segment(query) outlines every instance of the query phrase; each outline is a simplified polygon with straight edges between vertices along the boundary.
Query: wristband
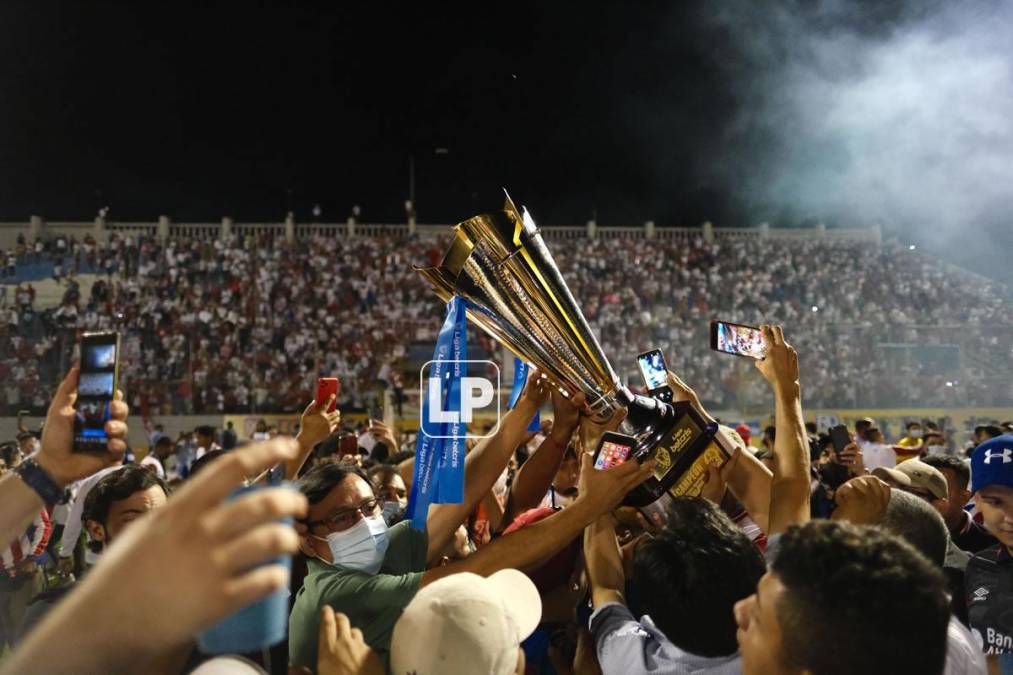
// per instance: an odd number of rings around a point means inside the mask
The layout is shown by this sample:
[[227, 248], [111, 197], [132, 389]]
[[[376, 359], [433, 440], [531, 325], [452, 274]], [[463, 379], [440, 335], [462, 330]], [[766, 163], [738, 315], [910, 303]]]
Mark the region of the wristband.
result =
[[45, 471], [32, 457], [25, 459], [12, 470], [20, 476], [25, 484], [37, 493], [47, 505], [57, 504], [63, 497], [64, 491]]

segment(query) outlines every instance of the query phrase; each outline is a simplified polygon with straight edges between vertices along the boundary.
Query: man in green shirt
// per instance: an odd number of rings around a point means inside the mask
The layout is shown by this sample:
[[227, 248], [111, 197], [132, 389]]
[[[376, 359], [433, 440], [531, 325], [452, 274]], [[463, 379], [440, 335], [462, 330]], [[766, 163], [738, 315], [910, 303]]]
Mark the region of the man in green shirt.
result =
[[529, 421], [548, 396], [548, 388], [531, 387], [531, 381], [515, 407], [505, 415], [496, 434], [478, 444], [465, 459], [465, 496], [462, 504], [434, 504], [429, 511], [426, 532], [413, 531], [406, 521], [387, 530], [381, 516], [382, 502], [376, 499], [368, 478], [352, 465], [327, 463], [314, 468], [298, 482], [310, 505], [300, 548], [309, 559], [309, 573], [296, 598], [290, 618], [289, 651], [291, 666], [314, 668], [316, 664], [319, 618], [323, 605], [347, 614], [353, 627], [360, 628], [367, 643], [387, 662], [392, 631], [401, 613], [421, 587], [450, 574], [466, 571], [486, 576], [504, 568], [531, 569], [558, 552], [600, 516], [616, 507], [628, 491], [651, 475], [654, 462], [630, 462], [606, 471], [596, 471], [586, 457], [582, 463], [578, 498], [571, 506], [548, 518], [494, 540], [465, 559], [428, 570], [458, 528], [493, 485], [524, 436]]

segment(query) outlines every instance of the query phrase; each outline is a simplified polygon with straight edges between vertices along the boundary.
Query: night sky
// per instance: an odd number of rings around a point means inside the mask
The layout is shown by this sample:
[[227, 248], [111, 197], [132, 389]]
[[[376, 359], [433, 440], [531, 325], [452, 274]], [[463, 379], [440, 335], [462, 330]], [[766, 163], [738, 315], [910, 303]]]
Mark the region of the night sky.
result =
[[319, 202], [325, 221], [343, 221], [356, 203], [368, 222], [402, 221], [411, 154], [416, 158], [416, 204], [420, 222], [453, 222], [500, 203], [500, 187], [506, 187], [545, 224], [581, 224], [595, 213], [602, 224], [697, 224], [707, 218], [729, 225], [741, 216], [726, 189], [694, 176], [697, 156], [710, 155], [737, 103], [720, 80], [720, 55], [698, 44], [690, 28], [698, 8], [692, 3], [633, 13], [626, 3], [484, 3], [467, 11], [434, 11], [432, 3], [246, 3], [199, 10], [153, 4], [41, 3], [5, 5], [0, 13], [0, 43], [5, 51], [0, 73], [0, 217], [11, 220], [38, 213], [52, 220], [89, 220], [104, 205], [114, 220], [150, 220], [163, 213], [178, 221], [214, 221], [225, 215], [248, 221], [280, 220], [290, 208], [304, 221]]
[[[719, 226], [867, 225], [878, 221], [887, 234], [923, 244], [964, 264], [1007, 268], [999, 252], [1013, 246], [1013, 195], [1008, 170], [1013, 164], [1013, 53], [1008, 40], [1013, 11], [999, 0], [846, 2], [817, 0], [643, 2], [379, 3], [239, 2], [230, 4], [39, 2], [0, 6], [0, 219], [90, 220], [105, 206], [112, 221], [153, 220], [163, 213], [178, 222], [214, 222], [227, 215], [241, 222], [279, 222], [289, 210], [306, 222], [319, 203], [324, 222], [343, 222], [357, 203], [366, 222], [403, 222], [411, 156], [416, 166], [416, 208], [420, 223], [452, 223], [500, 205], [504, 187], [543, 224], [582, 224], [593, 216], [602, 225], [696, 226], [709, 219]], [[975, 227], [987, 234], [968, 246], [966, 233]]]

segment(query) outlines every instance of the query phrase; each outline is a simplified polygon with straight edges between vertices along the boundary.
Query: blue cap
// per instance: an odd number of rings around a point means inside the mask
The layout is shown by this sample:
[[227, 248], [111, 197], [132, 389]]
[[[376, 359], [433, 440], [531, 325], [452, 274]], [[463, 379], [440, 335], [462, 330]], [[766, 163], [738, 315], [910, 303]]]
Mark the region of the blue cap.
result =
[[993, 484], [1013, 487], [1013, 435], [1006, 434], [993, 438], [981, 444], [974, 450], [971, 461], [971, 491], [976, 494], [980, 489]]

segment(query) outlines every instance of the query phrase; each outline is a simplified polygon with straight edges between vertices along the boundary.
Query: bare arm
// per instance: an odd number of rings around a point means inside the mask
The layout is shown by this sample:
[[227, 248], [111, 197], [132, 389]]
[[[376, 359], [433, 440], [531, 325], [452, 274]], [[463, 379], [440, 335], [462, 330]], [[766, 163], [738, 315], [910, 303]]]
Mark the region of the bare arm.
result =
[[442, 567], [429, 570], [423, 575], [422, 584], [427, 584], [452, 573], [471, 572], [485, 576], [505, 568], [529, 569], [540, 564], [559, 551], [580, 534], [584, 528], [599, 517], [615, 508], [629, 490], [645, 480], [652, 472], [654, 465], [652, 460], [641, 465], [632, 461], [608, 470], [595, 470], [591, 454], [583, 454], [578, 498], [570, 507], [510, 534], [494, 540], [469, 557]]
[[517, 515], [537, 506], [548, 490], [563, 458], [567, 446], [579, 422], [580, 409], [584, 406], [584, 395], [580, 393], [571, 401], [554, 389], [552, 393], [554, 412], [552, 431], [535, 452], [520, 468], [511, 486], [505, 511], [505, 524], [509, 524]]
[[431, 563], [439, 555], [456, 530], [493, 486], [522, 438], [531, 419], [548, 396], [548, 383], [539, 377], [537, 370], [533, 370], [522, 394], [515, 407], [503, 416], [499, 429], [494, 435], [481, 441], [465, 458], [465, 483], [464, 498], [462, 504], [435, 504], [431, 506], [427, 520], [428, 540], [428, 558]]
[[610, 516], [604, 516], [593, 523], [585, 530], [584, 541], [584, 552], [592, 601], [595, 608], [611, 602], [625, 603], [624, 593], [625, 579], [622, 556], [615, 536], [614, 521]]
[[[121, 461], [126, 445], [123, 440], [127, 432], [126, 419], [130, 410], [122, 400], [122, 392], [117, 391], [116, 399], [110, 405], [110, 420], [106, 424], [105, 430], [109, 438], [107, 451], [99, 453], [74, 453], [73, 448], [73, 431], [78, 372], [75, 367], [66, 376], [54, 397], [46, 417], [40, 450], [31, 457], [58, 487], [65, 488], [73, 482]], [[11, 541], [17, 538], [45, 505], [41, 497], [17, 475], [12, 472], [0, 478], [0, 505], [0, 541]]]
[[[730, 460], [731, 465], [721, 471], [727, 482], [727, 486], [735, 497], [741, 502], [753, 521], [766, 533], [769, 525], [770, 491], [773, 475], [745, 446], [741, 439], [735, 431], [727, 427], [719, 427], [718, 433], [722, 438], [726, 446], [738, 448], [739, 452]], [[714, 418], [704, 408], [694, 390], [670, 370], [668, 383], [674, 394], [674, 401], [689, 401], [707, 420], [713, 422]]]
[[774, 465], [770, 502], [768, 535], [785, 531], [790, 525], [806, 523], [810, 518], [810, 458], [801, 405], [798, 361], [796, 351], [784, 341], [782, 329], [778, 326], [762, 326], [767, 357], [755, 363], [757, 367], [772, 386], [775, 396], [775, 416], [776, 434], [774, 448]]
[[333, 394], [326, 401], [317, 407], [315, 400], [311, 401], [301, 416], [299, 433], [296, 438], [299, 444], [299, 453], [291, 459], [284, 462], [286, 480], [295, 480], [300, 470], [315, 446], [335, 431], [340, 423], [341, 412], [337, 409], [332, 413], [326, 412], [335, 398]]

